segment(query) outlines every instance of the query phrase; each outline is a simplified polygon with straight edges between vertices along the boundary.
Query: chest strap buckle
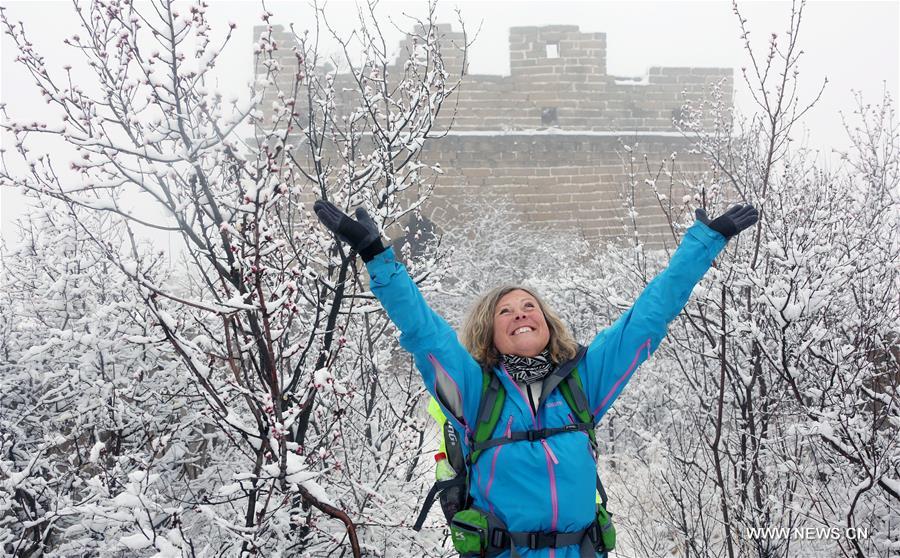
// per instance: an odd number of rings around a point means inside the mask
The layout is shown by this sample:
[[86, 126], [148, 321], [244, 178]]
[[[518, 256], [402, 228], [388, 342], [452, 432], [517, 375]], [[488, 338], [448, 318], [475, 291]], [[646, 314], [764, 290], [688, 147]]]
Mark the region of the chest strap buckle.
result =
[[546, 438], [545, 428], [538, 430], [528, 430], [526, 433], [527, 441], [532, 442], [537, 441]]

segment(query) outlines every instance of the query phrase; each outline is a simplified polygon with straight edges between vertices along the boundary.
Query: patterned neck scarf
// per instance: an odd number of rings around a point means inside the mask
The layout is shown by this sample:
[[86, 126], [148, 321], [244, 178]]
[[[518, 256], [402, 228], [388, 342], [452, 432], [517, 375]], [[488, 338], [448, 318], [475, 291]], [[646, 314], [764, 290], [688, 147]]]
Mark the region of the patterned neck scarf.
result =
[[514, 355], [500, 354], [500, 361], [514, 381], [521, 383], [528, 384], [543, 380], [555, 367], [551, 359], [549, 348], [534, 357], [526, 357]]

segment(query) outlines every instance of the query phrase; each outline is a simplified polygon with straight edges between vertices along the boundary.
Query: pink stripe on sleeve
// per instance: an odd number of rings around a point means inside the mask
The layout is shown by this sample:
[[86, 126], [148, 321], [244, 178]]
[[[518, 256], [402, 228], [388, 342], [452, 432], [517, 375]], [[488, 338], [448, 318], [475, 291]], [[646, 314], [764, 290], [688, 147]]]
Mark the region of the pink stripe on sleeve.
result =
[[637, 365], [640, 359], [640, 354], [642, 350], [647, 349], [647, 359], [650, 355], [650, 350], [651, 340], [649, 337], [637, 350], [633, 360], [629, 367], [621, 377], [619, 378], [606, 395], [598, 407], [594, 409], [592, 415], [596, 417], [597, 413], [606, 405], [618, 388], [633, 372]]

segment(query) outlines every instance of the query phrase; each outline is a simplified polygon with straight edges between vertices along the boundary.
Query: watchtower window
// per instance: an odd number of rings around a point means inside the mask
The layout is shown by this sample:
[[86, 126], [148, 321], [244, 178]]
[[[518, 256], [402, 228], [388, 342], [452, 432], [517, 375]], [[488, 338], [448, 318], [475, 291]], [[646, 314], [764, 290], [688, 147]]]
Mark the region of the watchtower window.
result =
[[558, 126], [558, 115], [556, 107], [546, 107], [542, 108], [541, 115], [541, 120], [542, 126], [549, 127], [554, 126]]
[[552, 59], [559, 58], [559, 43], [554, 42], [552, 43], [546, 43], [546, 57]]

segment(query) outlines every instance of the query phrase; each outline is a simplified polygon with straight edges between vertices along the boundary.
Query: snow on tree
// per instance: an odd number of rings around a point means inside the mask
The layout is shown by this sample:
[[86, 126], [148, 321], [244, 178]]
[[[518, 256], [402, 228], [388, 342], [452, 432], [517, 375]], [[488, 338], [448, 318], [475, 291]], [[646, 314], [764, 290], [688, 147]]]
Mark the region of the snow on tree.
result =
[[[372, 3], [365, 5], [356, 34], [340, 38], [317, 9], [319, 29], [339, 42], [341, 60], [321, 56], [317, 34], [295, 33], [286, 44], [264, 10], [265, 29], [255, 43], [257, 77], [240, 100], [215, 89], [213, 78], [231, 34], [210, 29], [205, 6], [157, 2], [153, 11], [122, 1], [98, 1], [78, 8], [84, 28], [65, 41], [88, 62], [91, 80], [41, 58], [20, 24], [2, 19], [27, 69], [60, 121], [6, 118], [3, 125], [15, 138], [13, 153], [5, 153], [0, 180], [43, 200], [23, 229], [21, 246], [3, 252], [0, 360], [0, 544], [9, 553], [159, 555], [265, 554], [447, 556], [437, 514], [421, 536], [407, 529], [430, 477], [424, 452], [433, 442], [434, 426], [423, 418], [424, 388], [366, 287], [357, 260], [310, 217], [308, 202], [324, 196], [346, 210], [363, 204], [390, 231], [420, 210], [435, 171], [418, 158], [458, 80], [445, 69], [432, 13], [411, 32], [412, 54], [400, 67], [389, 62]], [[523, 227], [498, 204], [480, 205], [466, 229], [400, 249], [428, 298], [456, 324], [474, 296], [495, 283], [521, 280], [539, 289], [584, 342], [615, 319], [668, 258], [634, 233], [628, 188], [654, 188], [676, 244], [698, 205], [716, 215], [737, 200], [755, 204], [762, 214], [758, 226], [731, 242], [655, 355], [639, 372], [600, 426], [602, 472], [625, 551], [638, 555], [792, 556], [813, 548], [821, 555], [892, 556], [898, 547], [898, 345], [898, 135], [891, 98], [859, 106], [845, 119], [852, 146], [835, 169], [794, 140], [810, 105], [796, 98], [802, 3], [792, 11], [788, 37], [771, 37], [761, 58], [750, 46], [747, 22], [737, 12], [749, 58], [744, 77], [757, 105], [748, 118], [716, 101], [685, 107], [677, 123], [711, 165], [701, 181], [679, 182], [672, 159], [642, 181], [634, 165], [623, 199], [627, 242], [606, 247], [556, 232], [519, 233]], [[868, 528], [869, 538], [808, 541], [748, 536], [749, 527]], [[171, 230], [185, 241], [184, 265], [168, 277], [157, 252], [137, 239], [140, 226]], [[55, 137], [75, 152], [65, 168], [32, 143], [36, 135]], [[132, 209], [134, 198], [163, 207], [166, 218], [148, 219]], [[685, 191], [682, 199], [655, 190], [663, 178]], [[298, 74], [285, 76], [280, 59], [296, 58]]]
[[[0, 539], [8, 552], [24, 556], [51, 549], [61, 555], [101, 551], [100, 536], [114, 542], [146, 524], [145, 513], [181, 495], [169, 491], [179, 476], [190, 475], [201, 455], [194, 454], [202, 440], [203, 418], [191, 412], [174, 412], [168, 398], [193, 391], [178, 370], [177, 362], [151, 324], [151, 316], [126, 277], [78, 226], [76, 220], [99, 232], [110, 246], [122, 243], [124, 231], [106, 215], [63, 211], [60, 204], [48, 199], [22, 220], [19, 247], [4, 254], [0, 294], [4, 319], [0, 432], [3, 505]], [[147, 262], [159, 261], [161, 256], [148, 253]], [[154, 478], [165, 480], [149, 490]], [[157, 283], [165, 278], [150, 272]]]
[[[627, 497], [632, 517], [624, 520], [636, 530], [659, 533], [657, 537], [634, 536], [629, 542], [642, 553], [672, 551], [689, 554], [736, 556], [793, 556], [813, 550], [821, 555], [894, 556], [900, 540], [893, 526], [898, 521], [898, 380], [897, 266], [900, 255], [900, 146], [892, 99], [887, 94], [877, 105], [860, 101], [845, 125], [853, 146], [836, 169], [824, 167], [821, 155], [795, 141], [804, 117], [817, 98], [802, 103], [797, 94], [800, 26], [804, 5], [794, 6], [786, 39], [771, 35], [762, 57], [750, 46], [747, 22], [736, 8], [749, 63], [742, 73], [755, 104], [749, 118], [715, 100], [685, 107], [679, 126], [711, 164], [702, 180], [684, 184], [686, 202], [720, 213], [732, 202], [751, 202], [761, 211], [758, 226], [734, 240], [695, 292], [684, 314], [673, 325], [653, 367], [634, 381], [637, 394], [622, 397], [613, 414], [629, 413], [616, 436], [638, 442], [624, 456], [630, 465], [617, 484], [640, 480]], [[848, 528], [868, 532], [868, 538], [849, 536], [813, 541], [748, 535], [753, 527], [824, 527], [846, 532]], [[687, 219], [683, 212], [670, 212], [674, 233]], [[653, 426], [639, 419], [654, 416]], [[668, 387], [657, 391], [650, 382]]]
[[[693, 219], [696, 206], [718, 215], [731, 203], [750, 202], [761, 210], [759, 225], [734, 239], [692, 295], [692, 299], [653, 358], [644, 364], [597, 430], [601, 444], [600, 469], [619, 530], [620, 550], [634, 555], [799, 556], [894, 556], [898, 547], [898, 411], [900, 381], [897, 310], [900, 245], [900, 142], [892, 97], [868, 105], [862, 98], [845, 120], [851, 146], [839, 166], [826, 167], [822, 155], [795, 142], [811, 103], [797, 99], [798, 38], [803, 6], [796, 6], [787, 38], [771, 37], [761, 58], [747, 43], [746, 83], [756, 102], [746, 118], [715, 90], [706, 103], [686, 105], [677, 124], [710, 165], [699, 180], [680, 177], [674, 156], [659, 164], [633, 161], [626, 148], [623, 163], [631, 179], [623, 188], [623, 242], [602, 246], [553, 231], [528, 230], [493, 201], [466, 216], [473, 230], [448, 235], [441, 241], [452, 248], [450, 276], [461, 278], [431, 296], [450, 308], [466, 307], [476, 294], [497, 283], [523, 281], [541, 290], [583, 343], [617, 318], [666, 262], [672, 250], [649, 250], [655, 239], [641, 238], [631, 218], [635, 188], [652, 188], [669, 220], [673, 246]], [[749, 528], [835, 528], [842, 536], [814, 541], [749, 535]], [[668, 180], [670, 192], [659, 189]]]
[[[6, 397], [18, 410], [4, 419], [3, 487], [11, 495], [0, 531], [5, 550], [61, 554], [122, 551], [163, 556], [350, 551], [354, 554], [440, 553], [440, 538], [399, 533], [395, 526], [409, 523], [419, 493], [401, 487], [424, 481], [418, 459], [429, 440], [413, 412], [425, 392], [409, 361], [391, 357], [398, 350], [384, 316], [376, 312], [355, 258], [310, 216], [307, 203], [321, 196], [345, 208], [365, 205], [383, 228], [396, 227], [429, 193], [433, 170], [418, 160], [443, 105], [460, 81], [444, 69], [433, 4], [409, 35], [415, 48], [404, 65], [389, 65], [373, 2], [361, 11], [356, 43], [330, 31], [324, 9], [316, 9], [315, 33], [294, 34], [294, 46], [276, 40], [271, 12], [261, 14], [266, 28], [255, 43], [257, 77], [240, 99], [215, 89], [233, 29], [213, 30], [206, 2], [137, 4], [126, 0], [97, 0], [74, 4], [83, 28], [63, 41], [86, 62], [86, 73], [44, 58], [27, 38], [25, 26], [3, 16], [2, 23], [32, 79], [58, 120], [13, 119], [14, 107], [2, 107], [15, 148], [4, 154], [0, 182], [42, 200], [44, 211], [25, 232], [33, 251], [7, 254], [11, 298], [3, 313], [4, 383], [18, 383]], [[142, 226], [175, 233], [183, 242], [182, 265], [170, 279], [161, 275], [161, 257], [139, 240]], [[334, 34], [355, 77], [353, 92], [336, 91], [334, 64], [329, 70], [318, 51], [318, 30]], [[429, 282], [440, 276], [440, 261], [432, 253], [409, 262]], [[37, 136], [50, 136], [68, 147], [51, 154], [42, 152]], [[296, 75], [285, 75], [278, 60], [285, 55], [298, 60]], [[159, 207], [163, 217], [146, 217], [135, 205]], [[57, 399], [45, 392], [47, 383], [63, 382]], [[17, 414], [36, 404], [42, 413], [20, 420]]]

